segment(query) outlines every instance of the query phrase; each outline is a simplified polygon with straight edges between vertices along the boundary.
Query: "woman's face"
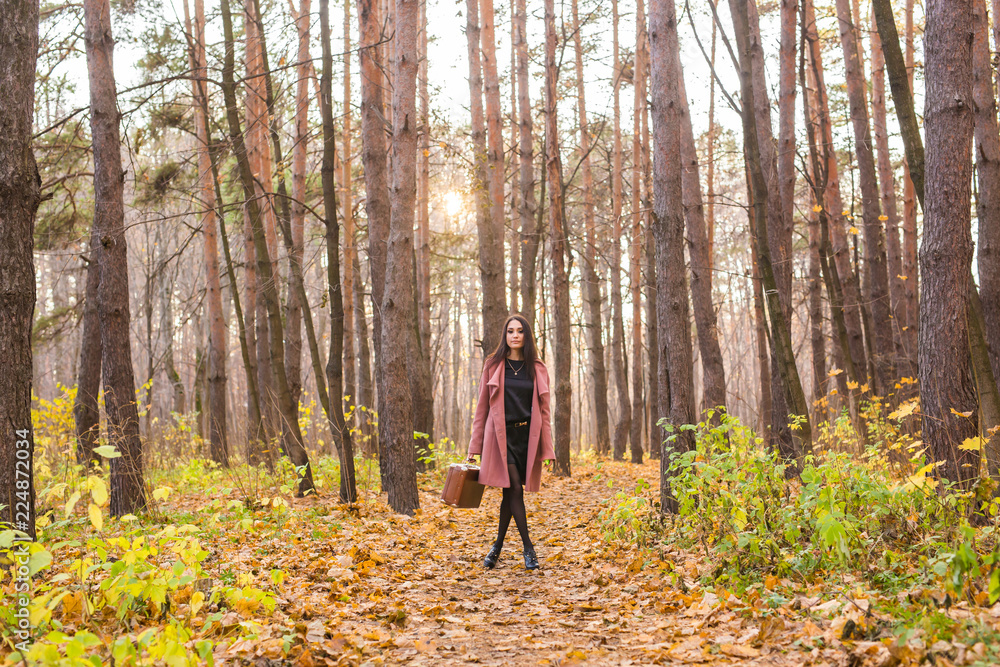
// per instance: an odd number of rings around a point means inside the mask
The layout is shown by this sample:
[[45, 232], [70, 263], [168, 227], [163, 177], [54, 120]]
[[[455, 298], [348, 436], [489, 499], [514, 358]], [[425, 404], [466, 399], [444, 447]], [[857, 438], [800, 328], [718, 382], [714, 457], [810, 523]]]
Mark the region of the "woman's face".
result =
[[513, 319], [508, 322], [506, 330], [506, 341], [508, 346], [512, 349], [524, 349], [525, 333], [522, 323], [518, 319]]

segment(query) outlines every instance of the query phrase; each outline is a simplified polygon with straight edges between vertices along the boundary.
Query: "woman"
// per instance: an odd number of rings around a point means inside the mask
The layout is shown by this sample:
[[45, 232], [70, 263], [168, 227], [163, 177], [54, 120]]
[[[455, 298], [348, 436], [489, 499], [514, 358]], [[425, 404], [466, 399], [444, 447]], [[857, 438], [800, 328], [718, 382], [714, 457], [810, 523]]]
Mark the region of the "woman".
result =
[[549, 380], [546, 366], [537, 357], [535, 342], [527, 321], [521, 314], [513, 314], [506, 319], [503, 338], [495, 351], [487, 358], [481, 378], [468, 459], [473, 462], [475, 454], [481, 456], [480, 484], [503, 488], [497, 538], [484, 560], [484, 566], [491, 569], [496, 566], [511, 518], [515, 521], [523, 543], [525, 568], [533, 570], [540, 566], [529, 536], [523, 494], [524, 490], [535, 492], [539, 491], [543, 461], [554, 460], [550, 422]]

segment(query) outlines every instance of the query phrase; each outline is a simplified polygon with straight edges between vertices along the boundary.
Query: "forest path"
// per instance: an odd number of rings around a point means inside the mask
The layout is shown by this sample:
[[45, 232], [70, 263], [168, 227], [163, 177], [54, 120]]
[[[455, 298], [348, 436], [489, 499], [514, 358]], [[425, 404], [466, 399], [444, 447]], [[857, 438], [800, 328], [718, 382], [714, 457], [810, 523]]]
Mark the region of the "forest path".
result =
[[[811, 656], [777, 647], [791, 641], [793, 625], [769, 626], [743, 602], [698, 589], [694, 582], [700, 560], [677, 553], [643, 561], [634, 547], [610, 545], [601, 538], [598, 518], [602, 501], [621, 489], [633, 490], [641, 477], [655, 485], [659, 462], [651, 461], [641, 466], [620, 463], [578, 467], [570, 479], [544, 475], [541, 494], [526, 494], [529, 525], [542, 567], [534, 573], [524, 569], [519, 536], [512, 523], [497, 569], [486, 571], [481, 563], [495, 536], [500, 490], [488, 489], [479, 510], [445, 507], [429, 488], [421, 492], [421, 511], [414, 518], [378, 511], [348, 515], [328, 497], [294, 501], [297, 509], [315, 508], [317, 520], [304, 523], [295, 544], [280, 544], [270, 567], [282, 567], [288, 574], [274, 620], [284, 616], [284, 627], [295, 624], [303, 649], [281, 656], [299, 665], [344, 664], [622, 665], [675, 663], [752, 664], [806, 664]], [[274, 656], [279, 640], [265, 630], [257, 641], [243, 640], [217, 647], [216, 656], [224, 661]], [[689, 594], [674, 587], [671, 570], [686, 572]], [[333, 526], [335, 532], [324, 538], [323, 522]]]

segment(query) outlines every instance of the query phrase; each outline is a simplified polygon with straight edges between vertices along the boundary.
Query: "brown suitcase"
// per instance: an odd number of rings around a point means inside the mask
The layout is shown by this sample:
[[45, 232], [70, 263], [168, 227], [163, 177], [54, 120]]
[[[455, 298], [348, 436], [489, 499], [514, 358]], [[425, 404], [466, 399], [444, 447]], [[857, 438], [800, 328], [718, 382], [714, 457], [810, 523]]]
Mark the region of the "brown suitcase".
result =
[[461, 508], [478, 508], [481, 503], [485, 487], [478, 482], [479, 467], [475, 465], [454, 463], [449, 466], [441, 498], [444, 503], [451, 506]]

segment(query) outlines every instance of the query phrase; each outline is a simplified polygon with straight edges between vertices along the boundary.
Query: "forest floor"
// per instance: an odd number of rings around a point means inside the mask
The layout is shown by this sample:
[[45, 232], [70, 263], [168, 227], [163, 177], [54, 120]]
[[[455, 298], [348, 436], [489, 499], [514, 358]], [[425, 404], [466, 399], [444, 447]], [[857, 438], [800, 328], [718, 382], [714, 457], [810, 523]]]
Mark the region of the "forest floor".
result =
[[[575, 460], [571, 479], [544, 474], [541, 494], [526, 494], [528, 519], [542, 568], [534, 573], [524, 569], [519, 536], [512, 524], [498, 568], [486, 571], [481, 563], [495, 536], [500, 490], [488, 489], [480, 509], [454, 509], [439, 500], [445, 465], [419, 476], [421, 510], [411, 517], [392, 512], [379, 494], [375, 465], [363, 460], [358, 474], [359, 502], [349, 506], [337, 502], [335, 461], [324, 456], [315, 466], [320, 495], [295, 499], [281, 478], [294, 479], [287, 469], [268, 481], [194, 460], [153, 474], [152, 512], [131, 522], [101, 519], [107, 491], [97, 477], [85, 478], [77, 488], [93, 498], [88, 512], [77, 491], [65, 506], [51, 503], [41, 541], [31, 619], [40, 632], [27, 664], [88, 665], [86, 654], [106, 664], [193, 664], [317, 667], [321, 665], [603, 665], [702, 664], [874, 666], [996, 664], [1000, 635], [1000, 606], [952, 600], [937, 590], [873, 590], [853, 568], [815, 572], [801, 582], [749, 572], [736, 582], [698, 545], [682, 548], [672, 525], [657, 527], [658, 460], [641, 465]], [[0, 648], [3, 665], [23, 664], [11, 644]], [[56, 484], [40, 495], [45, 500], [69, 491]]]
[[[599, 522], [602, 504], [619, 490], [633, 491], [642, 478], [656, 484], [659, 462], [649, 461], [641, 466], [619, 463], [575, 467], [573, 478], [545, 477], [541, 494], [526, 494], [529, 524], [541, 564], [539, 572], [525, 571], [516, 527], [512, 525], [497, 569], [485, 571], [481, 560], [494, 540], [500, 490], [488, 489], [479, 510], [455, 509], [442, 504], [428, 478], [421, 492], [421, 509], [414, 518], [392, 514], [382, 503], [368, 503], [359, 511], [345, 510], [331, 495], [292, 501], [292, 510], [314, 517], [267, 540], [251, 539], [226, 555], [229, 568], [263, 577], [272, 568], [285, 573], [275, 611], [252, 637], [216, 643], [215, 664], [354, 664], [615, 665], [687, 663], [782, 665], [879, 665], [916, 664], [927, 655], [926, 645], [894, 646], [865, 630], [871, 641], [851, 641], [879, 618], [866, 594], [851, 595], [851, 579], [821, 591], [773, 579], [744, 593], [743, 600], [720, 586], [706, 591], [697, 582], [711, 564], [698, 554], [673, 550], [652, 554], [603, 540]], [[945, 644], [934, 647], [939, 658], [968, 662], [985, 648]], [[222, 631], [244, 621], [232, 610], [217, 623]]]

